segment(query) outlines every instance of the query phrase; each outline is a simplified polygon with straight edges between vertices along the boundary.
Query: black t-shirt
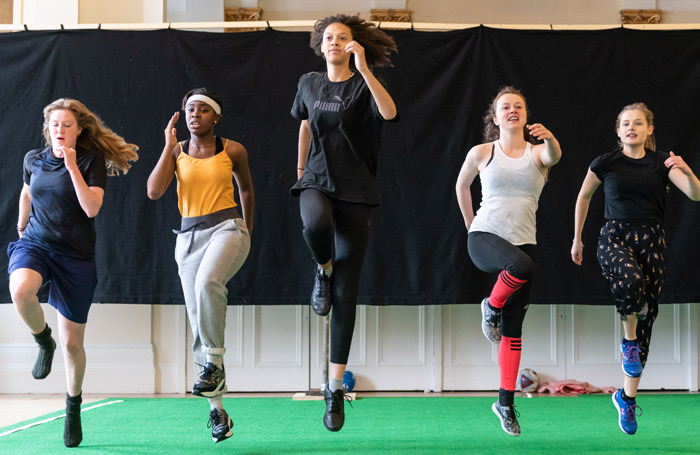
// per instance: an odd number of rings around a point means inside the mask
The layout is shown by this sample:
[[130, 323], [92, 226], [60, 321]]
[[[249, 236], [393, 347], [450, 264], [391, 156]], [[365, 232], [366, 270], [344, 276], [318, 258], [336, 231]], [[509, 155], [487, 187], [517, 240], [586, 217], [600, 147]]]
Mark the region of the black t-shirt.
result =
[[378, 205], [380, 200], [376, 179], [377, 163], [381, 137], [381, 126], [384, 121], [368, 87], [360, 74], [356, 73], [344, 82], [330, 82], [326, 73], [311, 72], [301, 76], [291, 115], [299, 120], [308, 119], [311, 132], [309, 151], [302, 178], [291, 188], [291, 195], [298, 196], [301, 190], [307, 188], [317, 189], [334, 198], [346, 201]]
[[[65, 166], [63, 158], [58, 158], [53, 155], [51, 146], [41, 150], [32, 150], [25, 155], [24, 164], [24, 182], [30, 186], [32, 199], [30, 216], [21, 241], [32, 243], [52, 252], [86, 261], [94, 261], [95, 239], [94, 219], [89, 218], [80, 205], [68, 171]], [[107, 179], [106, 165], [102, 153], [78, 148], [76, 155], [76, 163], [88, 187], [96, 187], [105, 188]]]
[[664, 215], [666, 190], [669, 179], [668, 175], [670, 170], [663, 164], [670, 154], [650, 150], [646, 150], [644, 157], [635, 159], [626, 156], [620, 151], [611, 152], [597, 157], [591, 164], [590, 168], [603, 183], [605, 195], [605, 220], [621, 220], [636, 224], [662, 224]]

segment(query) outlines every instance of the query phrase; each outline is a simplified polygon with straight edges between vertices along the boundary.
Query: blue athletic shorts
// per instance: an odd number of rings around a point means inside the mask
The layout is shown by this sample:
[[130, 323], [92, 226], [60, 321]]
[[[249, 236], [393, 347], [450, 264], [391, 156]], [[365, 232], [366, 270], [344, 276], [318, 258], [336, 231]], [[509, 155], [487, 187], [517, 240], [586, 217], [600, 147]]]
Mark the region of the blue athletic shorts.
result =
[[59, 311], [62, 316], [75, 323], [86, 323], [89, 310], [92, 303], [97, 282], [96, 266], [94, 262], [84, 261], [51, 252], [29, 242], [23, 242], [21, 239], [8, 245], [7, 252], [9, 258], [8, 273], [10, 274], [17, 269], [26, 268], [38, 272], [42, 278], [42, 284], [49, 282], [49, 294], [48, 303]]

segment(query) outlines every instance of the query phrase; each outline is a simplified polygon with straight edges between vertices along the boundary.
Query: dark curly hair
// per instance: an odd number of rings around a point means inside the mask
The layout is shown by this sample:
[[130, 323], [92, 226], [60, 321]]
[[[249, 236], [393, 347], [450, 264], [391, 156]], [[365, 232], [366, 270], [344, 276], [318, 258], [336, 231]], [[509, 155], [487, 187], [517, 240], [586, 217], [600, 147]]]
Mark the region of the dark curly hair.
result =
[[[506, 94], [514, 94], [520, 97], [525, 104], [527, 118], [529, 118], [530, 114], [527, 102], [521, 91], [511, 86], [506, 86], [501, 88], [497, 94], [493, 99], [488, 110], [486, 112], [483, 117], [484, 128], [483, 137], [484, 142], [491, 142], [500, 138], [500, 131], [498, 126], [494, 124], [493, 119], [496, 115], [497, 103], [500, 97]], [[530, 135], [529, 129], [525, 126], [523, 128], [524, 139], [534, 145], [538, 143], [536, 139]]]
[[223, 114], [223, 105], [221, 99], [218, 95], [213, 92], [209, 91], [206, 88], [202, 87], [201, 88], [197, 88], [189, 90], [185, 95], [182, 101], [182, 110], [185, 111], [186, 107], [187, 100], [192, 96], [197, 94], [201, 95], [205, 95], [213, 100], [218, 104], [221, 109]]
[[[362, 19], [358, 15], [352, 16], [339, 14], [334, 16], [330, 16], [316, 21], [310, 40], [310, 46], [318, 56], [323, 56], [321, 46], [325, 29], [330, 25], [336, 23], [342, 24], [350, 28], [353, 40], [357, 41], [365, 50], [365, 57], [369, 67], [380, 67], [393, 66], [389, 57], [391, 52], [397, 52], [397, 48], [395, 40], [373, 24]], [[354, 59], [350, 59], [350, 65], [354, 67]]]

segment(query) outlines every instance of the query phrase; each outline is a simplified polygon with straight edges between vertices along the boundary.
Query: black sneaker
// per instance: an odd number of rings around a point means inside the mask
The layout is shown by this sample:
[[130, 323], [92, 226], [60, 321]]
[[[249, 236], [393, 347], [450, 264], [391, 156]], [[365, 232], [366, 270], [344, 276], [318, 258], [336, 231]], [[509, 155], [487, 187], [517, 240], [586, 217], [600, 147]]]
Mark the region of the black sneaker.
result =
[[500, 418], [502, 428], [505, 432], [513, 436], [519, 436], [521, 432], [520, 426], [517, 419], [519, 415], [514, 406], [501, 406], [497, 400], [492, 406], [492, 411]]
[[313, 311], [320, 316], [325, 316], [329, 313], [332, 303], [332, 276], [328, 277], [320, 267], [316, 267], [316, 271], [314, 285], [310, 301]]
[[487, 339], [493, 343], [497, 343], [501, 341], [502, 334], [501, 333], [501, 311], [493, 309], [489, 306], [488, 298], [484, 298], [481, 303], [482, 319], [482, 331]]
[[343, 427], [344, 421], [344, 401], [351, 401], [350, 397], [344, 394], [344, 391], [341, 389], [331, 392], [326, 384], [324, 391], [324, 398], [326, 402], [326, 411], [323, 419], [325, 427], [330, 431], [338, 431]]
[[212, 438], [215, 443], [220, 442], [232, 436], [232, 431], [233, 423], [224, 409], [215, 409], [210, 411], [208, 427], [212, 429]]
[[198, 380], [193, 387], [192, 394], [198, 396], [207, 397], [207, 398], [219, 396], [226, 392], [225, 377], [225, 372], [214, 364], [209, 362], [207, 362], [204, 368], [200, 373]]

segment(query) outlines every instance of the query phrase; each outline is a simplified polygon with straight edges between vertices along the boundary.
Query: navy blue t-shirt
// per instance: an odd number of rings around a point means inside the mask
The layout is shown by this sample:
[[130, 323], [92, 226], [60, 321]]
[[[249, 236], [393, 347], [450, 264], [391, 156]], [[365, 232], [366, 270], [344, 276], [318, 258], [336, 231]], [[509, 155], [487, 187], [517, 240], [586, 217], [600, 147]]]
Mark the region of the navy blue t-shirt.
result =
[[[290, 191], [293, 196], [298, 196], [302, 189], [314, 188], [340, 200], [376, 205], [381, 202], [376, 180], [377, 164], [381, 138], [381, 126], [384, 121], [368, 87], [359, 72], [342, 82], [330, 82], [326, 72], [312, 72], [301, 76], [291, 115], [298, 120], [309, 120], [311, 139], [305, 169], [301, 178]], [[398, 115], [392, 121], [398, 120]]]
[[647, 150], [643, 158], [637, 159], [630, 158], [619, 151], [608, 153], [600, 156], [592, 161], [590, 168], [602, 182], [605, 194], [605, 219], [625, 221], [636, 224], [662, 224], [664, 216], [666, 191], [669, 179], [668, 175], [670, 170], [664, 165], [664, 161], [671, 156], [667, 153]]
[[[21, 240], [34, 244], [55, 253], [86, 261], [94, 261], [95, 237], [94, 220], [88, 217], [80, 205], [69, 173], [64, 164], [64, 159], [55, 157], [52, 152], [52, 146], [41, 150], [32, 150], [25, 155], [23, 181], [30, 186], [32, 199], [30, 216]], [[88, 187], [106, 188], [107, 174], [103, 153], [77, 148], [76, 163]]]

